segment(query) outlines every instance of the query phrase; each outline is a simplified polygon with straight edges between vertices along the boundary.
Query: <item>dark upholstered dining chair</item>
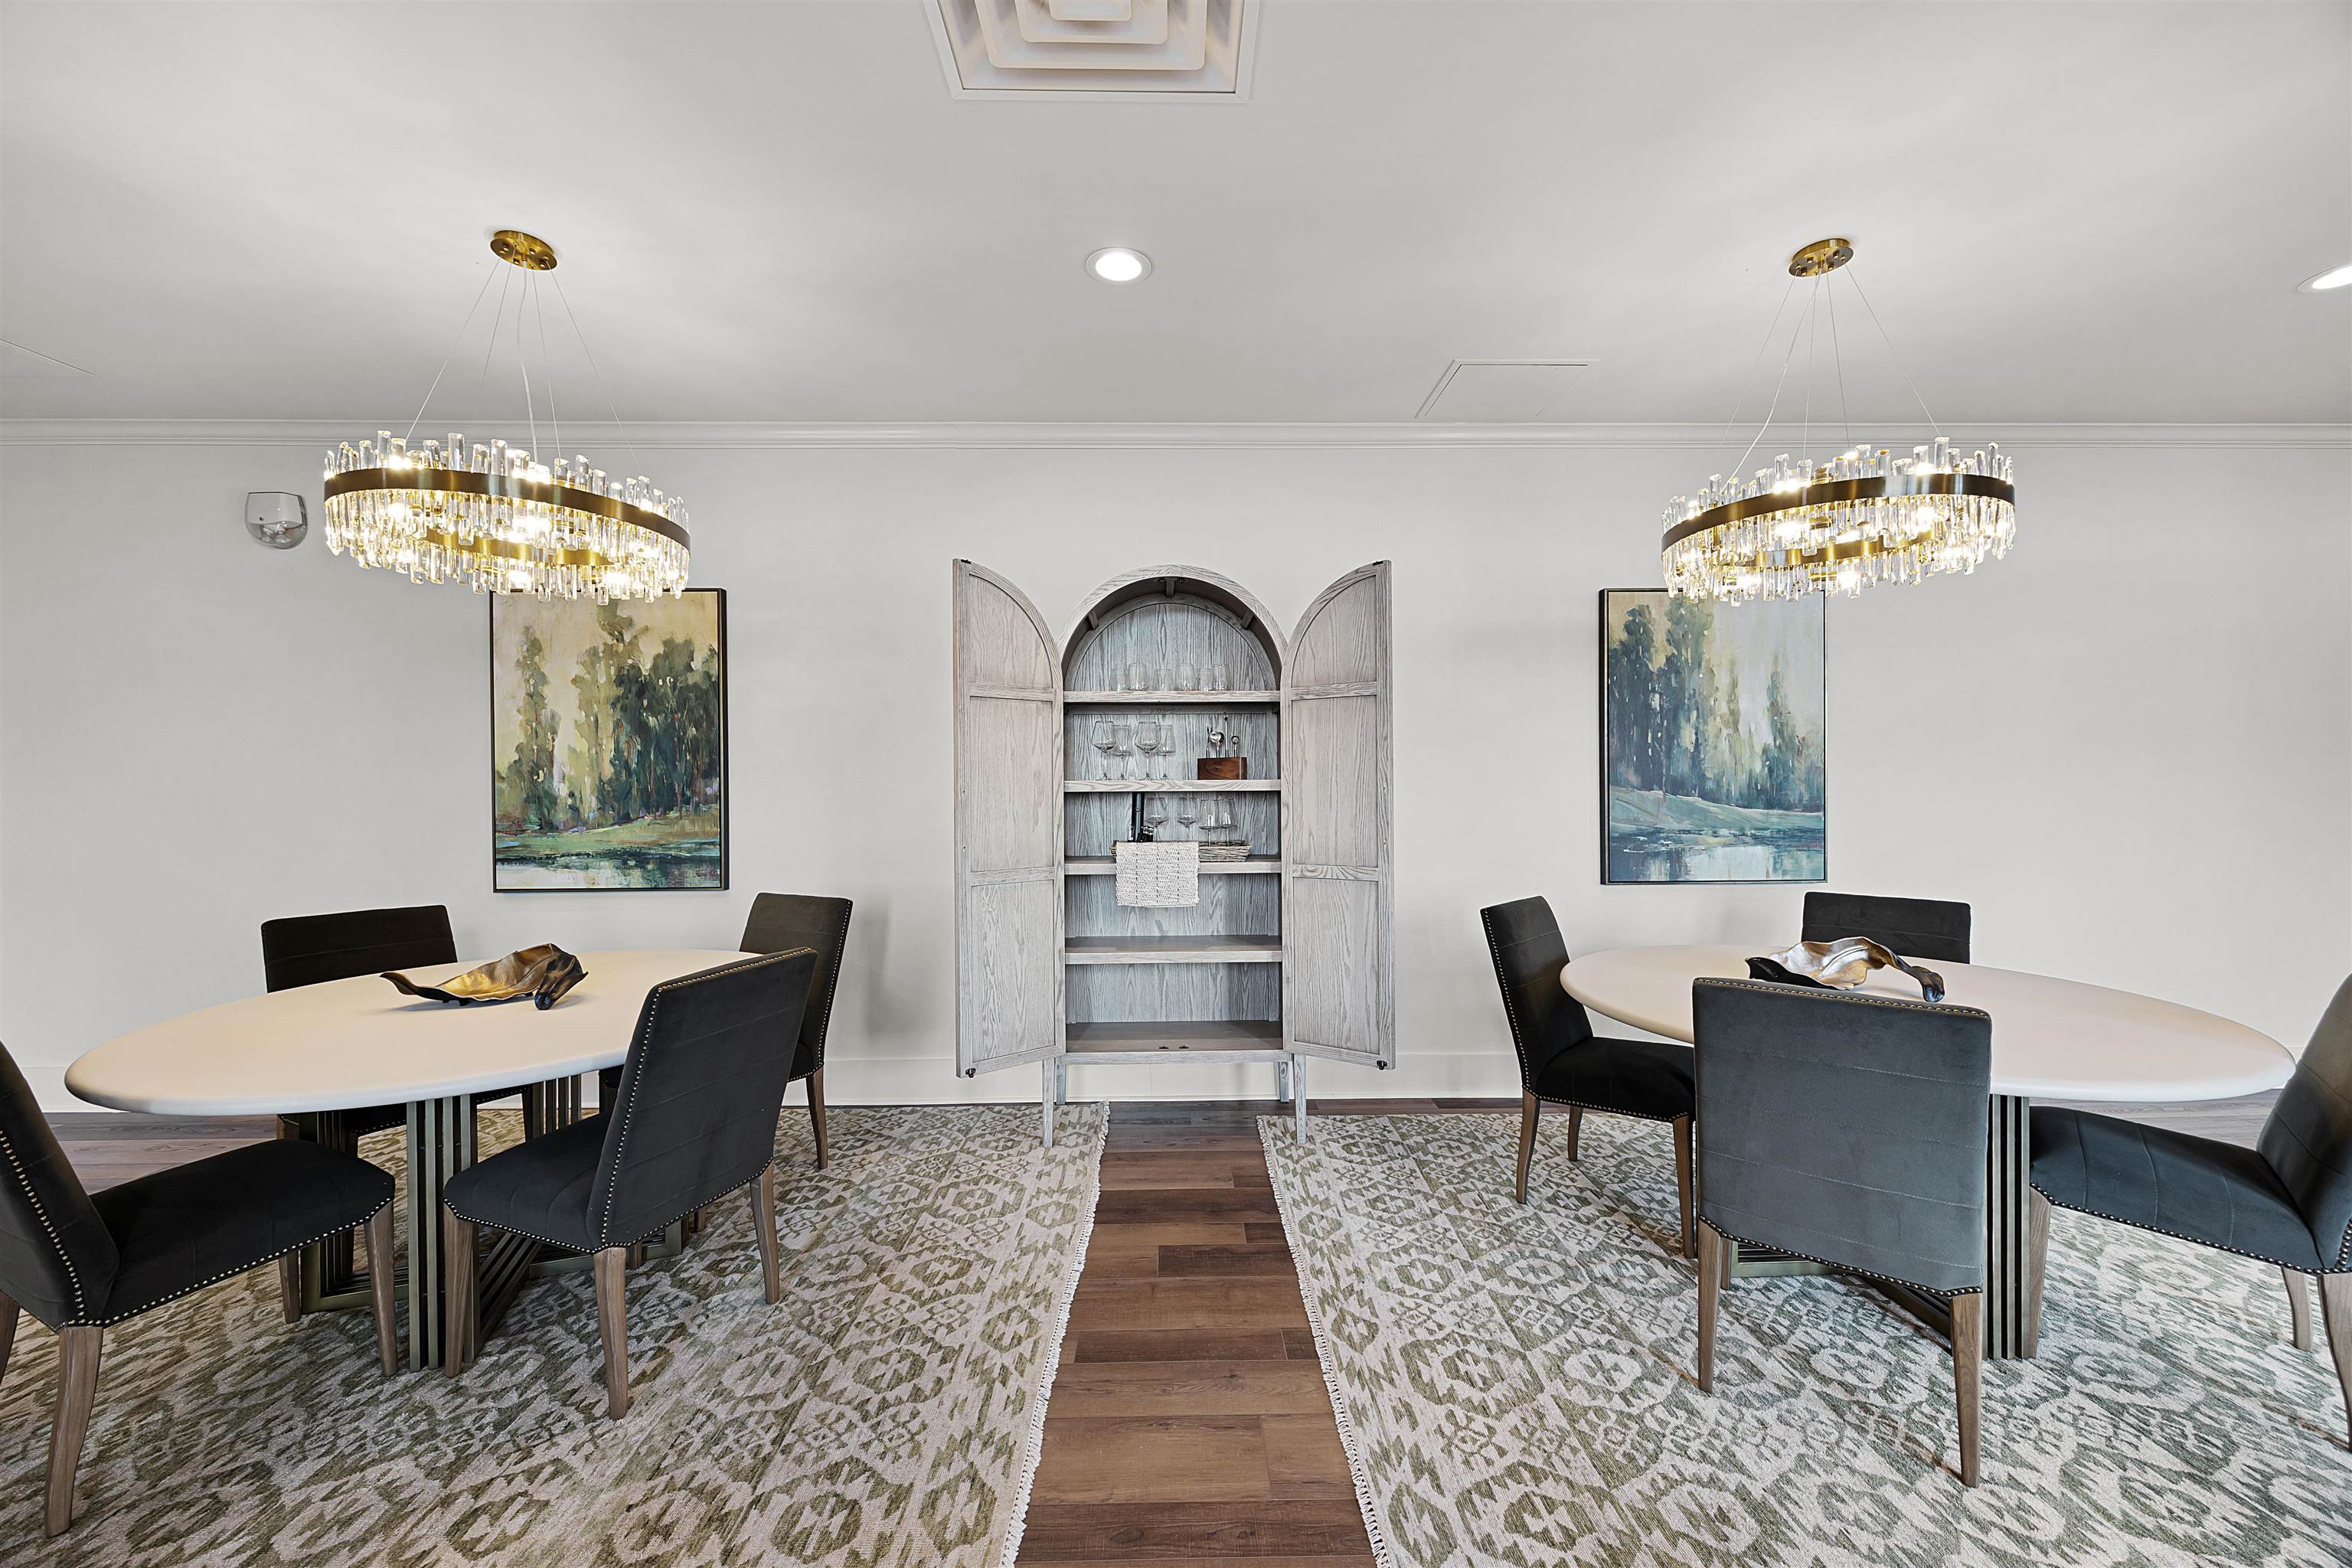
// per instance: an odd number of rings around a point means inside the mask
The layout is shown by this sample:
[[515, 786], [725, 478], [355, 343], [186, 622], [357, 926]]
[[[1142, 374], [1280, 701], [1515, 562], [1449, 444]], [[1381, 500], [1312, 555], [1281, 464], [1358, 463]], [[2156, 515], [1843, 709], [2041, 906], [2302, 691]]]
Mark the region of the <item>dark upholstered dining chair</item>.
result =
[[2271, 1263], [2281, 1268], [2289, 1296], [2294, 1342], [2301, 1351], [2314, 1348], [2304, 1276], [2316, 1276], [2326, 1337], [2346, 1406], [2348, 1441], [2352, 1441], [2352, 977], [2335, 994], [2251, 1149], [2082, 1111], [2038, 1106], [2032, 1113], [2032, 1203], [2029, 1234], [2027, 1342], [2038, 1341], [2052, 1205]]
[[796, 1035], [818, 956], [804, 949], [739, 961], [660, 984], [647, 993], [613, 1101], [604, 1111], [494, 1155], [451, 1178], [445, 1190], [445, 1249], [452, 1285], [446, 1292], [446, 1369], [455, 1378], [473, 1350], [473, 1262], [477, 1226], [485, 1226], [592, 1254], [610, 1416], [625, 1415], [629, 1404], [624, 1285], [631, 1247], [730, 1193], [755, 1183], [755, 1226], [768, 1303], [782, 1296], [772, 1180], [776, 1137], [790, 1058], [773, 1048], [776, 1037]]
[[1831, 941], [1845, 936], [1868, 936], [1906, 959], [1969, 963], [1972, 909], [1966, 902], [1816, 891], [1804, 895], [1801, 936], [1805, 941]]
[[21, 1310], [57, 1331], [59, 1342], [59, 1378], [49, 1452], [45, 1513], [46, 1533], [56, 1537], [72, 1522], [76, 1472], [94, 1400], [105, 1329], [320, 1239], [364, 1226], [368, 1238], [379, 1361], [385, 1377], [396, 1371], [392, 1222], [393, 1177], [371, 1163], [307, 1142], [281, 1141], [251, 1145], [138, 1178], [92, 1196], [86, 1193], [11, 1056], [0, 1047], [0, 1377], [5, 1375]]
[[1675, 1142], [1682, 1251], [1689, 1256], [1695, 1245], [1691, 1152], [1694, 1101], [1692, 1049], [1678, 1044], [1595, 1037], [1583, 1005], [1561, 988], [1560, 976], [1570, 959], [1547, 899], [1532, 897], [1483, 909], [1481, 916], [1522, 1073], [1522, 1119], [1517, 1168], [1516, 1197], [1524, 1205], [1541, 1104], [1548, 1102], [1570, 1107], [1567, 1157], [1577, 1160], [1581, 1115], [1589, 1110], [1670, 1123]]
[[[260, 926], [267, 992], [274, 992], [386, 972], [456, 963], [457, 955], [446, 906], [429, 905], [346, 911], [269, 920]], [[355, 1156], [361, 1137], [405, 1124], [405, 1106], [393, 1103], [337, 1110], [330, 1116], [278, 1117], [280, 1137], [304, 1137]], [[282, 1314], [289, 1324], [299, 1318], [302, 1296], [300, 1253], [281, 1257], [278, 1266]], [[335, 1238], [326, 1249], [333, 1254], [325, 1271], [338, 1274], [348, 1263], [343, 1242]], [[478, 1104], [521, 1092], [530, 1086], [512, 1086], [474, 1097]]]
[[1901, 1285], [1947, 1304], [1958, 1401], [1961, 1480], [1974, 1487], [1979, 1471], [1979, 1417], [1991, 1018], [1977, 1009], [1742, 980], [1698, 979], [1693, 988], [1700, 1152], [1698, 1386], [1712, 1390], [1718, 1292], [1741, 1242]]
[[[755, 897], [739, 948], [745, 952], [770, 953], [809, 948], [818, 955], [806, 1009], [802, 1016], [787, 1082], [805, 1080], [817, 1167], [824, 1170], [829, 1158], [824, 1089], [824, 1047], [853, 908], [848, 899], [762, 892]], [[600, 1076], [600, 1102], [610, 1104], [616, 1092], [620, 1069], [607, 1068]]]

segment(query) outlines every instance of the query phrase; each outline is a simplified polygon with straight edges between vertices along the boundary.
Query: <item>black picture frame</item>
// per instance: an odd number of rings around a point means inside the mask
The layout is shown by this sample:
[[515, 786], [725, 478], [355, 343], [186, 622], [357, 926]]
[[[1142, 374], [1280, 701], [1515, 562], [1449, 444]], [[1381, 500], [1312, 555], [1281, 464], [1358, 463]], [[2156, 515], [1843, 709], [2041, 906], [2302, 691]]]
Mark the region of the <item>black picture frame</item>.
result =
[[1821, 654], [1820, 731], [1822, 752], [1822, 828], [1818, 874], [1801, 876], [1696, 878], [1633, 878], [1612, 875], [1612, 736], [1610, 680], [1610, 637], [1612, 621], [1612, 596], [1642, 594], [1663, 603], [1669, 595], [1663, 587], [1601, 587], [1597, 594], [1596, 656], [1597, 791], [1597, 874], [1603, 887], [1702, 887], [1816, 885], [1827, 882], [1828, 809], [1826, 781], [1827, 711], [1826, 602], [1821, 595], [1809, 595], [1801, 602], [1811, 605], [1820, 620]]
[[[715, 883], [584, 886], [502, 886], [499, 879], [498, 784], [499, 771], [499, 669], [498, 641], [501, 606], [511, 597], [520, 604], [554, 606], [557, 602], [492, 594], [486, 623], [490, 684], [486, 717], [488, 727], [492, 795], [490, 817], [491, 844], [490, 868], [492, 892], [507, 894], [651, 892], [720, 893], [731, 889], [731, 716], [730, 711], [731, 657], [728, 637], [727, 591], [722, 587], [691, 587], [679, 596], [709, 595], [712, 601], [712, 619], [718, 678], [718, 878]], [[599, 608], [592, 599], [560, 602], [562, 610], [593, 617]]]

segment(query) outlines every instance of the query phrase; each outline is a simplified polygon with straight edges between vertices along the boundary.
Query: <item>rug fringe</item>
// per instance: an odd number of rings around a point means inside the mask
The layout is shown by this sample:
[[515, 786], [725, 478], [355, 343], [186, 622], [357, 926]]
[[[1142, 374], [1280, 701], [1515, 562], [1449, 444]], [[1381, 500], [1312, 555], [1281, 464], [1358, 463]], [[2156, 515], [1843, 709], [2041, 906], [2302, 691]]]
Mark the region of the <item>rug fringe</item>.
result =
[[[1303, 1304], [1339, 1436], [1342, 1443], [1376, 1568], [1394, 1568], [1394, 1560], [1386, 1538], [1366, 1465], [1326, 1330], [1318, 1289], [1305, 1268], [1296, 1270]], [[1259, 1117], [1258, 1128], [1270, 1171], [1276, 1160], [1276, 1131], [1279, 1130], [1286, 1143], [1291, 1137], [1287, 1117]], [[1292, 1222], [1279, 1180], [1271, 1184], [1287, 1244]]]
[[1087, 1258], [1100, 1190], [1100, 1162], [1107, 1144], [1108, 1102], [1099, 1102], [1107, 1142], [1098, 1145], [1084, 1198], [1084, 1213], [1053, 1316], [1053, 1330], [1040, 1379], [1032, 1391], [1032, 1412], [1019, 1478], [999, 1568], [1014, 1568], [1024, 1531], [1034, 1479], [1040, 1464], [1048, 1400], [1055, 1379], [1076, 1289]]

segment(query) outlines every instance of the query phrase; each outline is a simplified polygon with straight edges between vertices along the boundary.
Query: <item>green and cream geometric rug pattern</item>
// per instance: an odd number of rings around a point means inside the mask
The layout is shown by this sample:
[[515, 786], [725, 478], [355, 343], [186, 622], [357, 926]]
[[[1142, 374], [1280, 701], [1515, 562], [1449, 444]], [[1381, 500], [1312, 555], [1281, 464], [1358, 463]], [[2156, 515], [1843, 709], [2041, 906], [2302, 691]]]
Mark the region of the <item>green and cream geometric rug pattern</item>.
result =
[[[778, 1184], [783, 1300], [764, 1305], [748, 1192], [720, 1200], [684, 1254], [629, 1270], [626, 1299], [633, 1403], [625, 1420], [606, 1421], [592, 1280], [584, 1272], [532, 1282], [460, 1382], [429, 1371], [380, 1379], [367, 1313], [324, 1313], [284, 1326], [269, 1266], [109, 1331], [72, 1530], [54, 1543], [40, 1538], [40, 1502], [57, 1367], [55, 1336], [26, 1318], [0, 1392], [0, 1563], [145, 1568], [191, 1563], [296, 1567], [780, 1563], [873, 1568], [1002, 1568], [1017, 1544], [1043, 1409], [1096, 1201], [1106, 1117], [1100, 1105], [1068, 1106], [1054, 1150], [1040, 1149], [1034, 1105], [832, 1110], [830, 1169], [816, 1172], [805, 1111], [791, 1106], [780, 1124]], [[485, 1145], [512, 1142], [519, 1112], [484, 1112]], [[397, 1133], [369, 1139], [368, 1156], [399, 1166]]]
[[1665, 1126], [1601, 1115], [1584, 1119], [1580, 1164], [1565, 1160], [1564, 1124], [1545, 1127], [1524, 1209], [1512, 1200], [1517, 1116], [1318, 1117], [1303, 1150], [1276, 1121], [1261, 1122], [1276, 1195], [1377, 1550], [1393, 1568], [1641, 1564], [1975, 1565], [2247, 1563], [2313, 1568], [2352, 1565], [2352, 1469], [2344, 1405], [2326, 1353], [2294, 1351], [2281, 1277], [2264, 1265], [2062, 1211], [2054, 1215], [2040, 1357], [1984, 1366], [1982, 1485], [1959, 1486], [1951, 1367], [1941, 1341], [1864, 1286], [1826, 1278], [1727, 1281], [1719, 1322], [1715, 1392], [1696, 1388], [1696, 1266], [1678, 1257], [1671, 1145]]

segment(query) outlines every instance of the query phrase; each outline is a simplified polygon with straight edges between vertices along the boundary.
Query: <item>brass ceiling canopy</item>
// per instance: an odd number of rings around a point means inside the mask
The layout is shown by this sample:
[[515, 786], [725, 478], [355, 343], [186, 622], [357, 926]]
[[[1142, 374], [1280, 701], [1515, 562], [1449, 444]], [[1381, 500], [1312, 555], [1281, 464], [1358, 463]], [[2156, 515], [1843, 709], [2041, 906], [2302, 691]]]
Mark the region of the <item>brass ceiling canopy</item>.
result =
[[1817, 240], [1801, 248], [1790, 258], [1788, 270], [1792, 277], [1811, 278], [1825, 275], [1851, 262], [1854, 254], [1851, 242], [1843, 237]]
[[491, 237], [490, 248], [500, 259], [527, 271], [541, 272], [552, 271], [559, 264], [551, 245], [538, 237], [518, 230], [501, 229]]

